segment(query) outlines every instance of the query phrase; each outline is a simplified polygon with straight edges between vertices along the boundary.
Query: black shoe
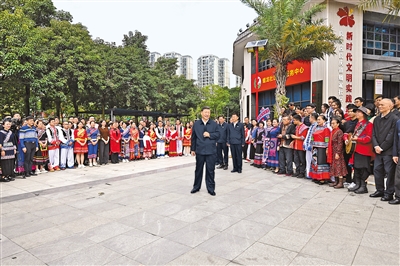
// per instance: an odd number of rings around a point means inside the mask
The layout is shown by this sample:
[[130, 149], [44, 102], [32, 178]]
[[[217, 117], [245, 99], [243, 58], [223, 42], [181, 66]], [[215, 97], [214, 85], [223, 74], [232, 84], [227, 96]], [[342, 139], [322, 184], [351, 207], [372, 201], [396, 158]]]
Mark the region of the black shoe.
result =
[[242, 170], [241, 170], [236, 171], [240, 174], [241, 172], [242, 174]]
[[285, 175], [285, 172], [283, 171], [279, 171], [275, 173], [278, 175]]
[[1, 177], [0, 180], [0, 182], [10, 182], [10, 180], [5, 177]]
[[375, 191], [375, 192], [369, 195], [369, 197], [383, 197], [384, 195], [384, 193], [379, 191]]
[[37, 174], [33, 172], [30, 172], [30, 175], [33, 176], [37, 176]]
[[400, 204], [400, 198], [396, 198], [390, 201], [389, 200], [389, 204], [395, 205]]
[[235, 169], [231, 171], [231, 173], [238, 172], [238, 170], [235, 170]]
[[294, 173], [290, 176], [295, 177], [296, 177], [300, 174], [298, 173]]
[[228, 165], [224, 165], [223, 170], [228, 170]]
[[28, 177], [32, 177], [31, 176], [26, 174], [26, 175], [23, 176], [24, 179]]
[[199, 191], [198, 189], [196, 190], [197, 189], [192, 189], [190, 193], [193, 194]]
[[361, 186], [360, 188], [354, 191], [354, 193], [359, 194], [363, 194], [368, 193], [368, 189], [365, 187]]
[[393, 196], [391, 195], [384, 195], [381, 199], [381, 201], [389, 201], [393, 200]]
[[207, 192], [212, 196], [216, 196], [216, 193], [214, 192]]
[[296, 177], [299, 178], [304, 178], [305, 177], [304, 174], [300, 174]]
[[224, 167], [223, 163], [222, 165], [221, 163], [220, 165], [215, 168], [218, 169], [223, 169]]
[[10, 181], [15, 181], [15, 178], [13, 177], [8, 176], [7, 179]]

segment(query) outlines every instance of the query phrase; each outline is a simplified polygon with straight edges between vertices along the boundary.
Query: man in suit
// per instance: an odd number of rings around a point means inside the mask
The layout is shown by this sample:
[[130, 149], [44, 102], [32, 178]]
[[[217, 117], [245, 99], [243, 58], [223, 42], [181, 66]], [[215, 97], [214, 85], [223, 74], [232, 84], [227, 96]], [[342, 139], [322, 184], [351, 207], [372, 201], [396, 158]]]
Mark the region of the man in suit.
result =
[[231, 115], [232, 123], [228, 125], [227, 134], [227, 145], [230, 147], [231, 151], [232, 158], [233, 164], [233, 168], [232, 173], [235, 172], [242, 173], [242, 148], [245, 144], [244, 126], [242, 123], [238, 122], [239, 116], [235, 113]]
[[228, 125], [225, 121], [224, 115], [223, 117], [222, 115], [218, 117], [218, 124], [220, 132], [220, 136], [217, 142], [217, 163], [220, 165], [216, 168], [218, 169], [222, 169], [227, 170], [228, 168], [228, 156], [227, 135], [227, 129]]
[[204, 164], [206, 164], [206, 184], [209, 195], [215, 196], [215, 183], [214, 179], [215, 173], [215, 166], [217, 150], [217, 146], [216, 143], [220, 136], [220, 132], [218, 126], [216, 122], [210, 119], [210, 107], [203, 107], [201, 113], [202, 118], [194, 123], [192, 132], [191, 145], [191, 152], [192, 156], [196, 156], [196, 161], [195, 178], [193, 188], [191, 191], [192, 194], [198, 192], [201, 187], [203, 172]]

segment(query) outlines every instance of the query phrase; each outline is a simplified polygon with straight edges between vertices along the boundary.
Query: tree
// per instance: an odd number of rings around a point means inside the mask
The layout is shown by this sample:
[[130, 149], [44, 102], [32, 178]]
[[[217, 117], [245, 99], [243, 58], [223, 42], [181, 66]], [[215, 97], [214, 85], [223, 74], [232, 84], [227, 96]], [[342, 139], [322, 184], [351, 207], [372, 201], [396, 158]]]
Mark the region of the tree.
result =
[[362, 10], [366, 10], [372, 8], [380, 7], [386, 9], [389, 17], [397, 17], [400, 13], [400, 0], [361, 0], [359, 4], [359, 6]]
[[342, 42], [340, 37], [336, 36], [331, 26], [323, 25], [323, 20], [313, 20], [314, 16], [326, 7], [320, 4], [312, 6], [305, 11], [305, 5], [309, 0], [241, 0], [241, 2], [255, 10], [258, 16], [256, 24], [250, 28], [260, 39], [268, 39], [268, 43], [266, 49], [260, 54], [263, 59], [269, 59], [276, 68], [275, 74], [276, 84], [275, 96], [276, 98], [276, 110], [280, 110], [286, 94], [287, 65], [294, 60], [303, 61], [309, 61], [315, 59], [323, 59], [327, 55], [331, 55], [335, 54], [335, 44]]
[[228, 88], [221, 87], [217, 85], [208, 85], [210, 86], [206, 86], [201, 89], [201, 96], [202, 100], [201, 105], [204, 106], [209, 106], [211, 110], [211, 117], [216, 117], [225, 113], [226, 108], [228, 103], [229, 103], [230, 93]]

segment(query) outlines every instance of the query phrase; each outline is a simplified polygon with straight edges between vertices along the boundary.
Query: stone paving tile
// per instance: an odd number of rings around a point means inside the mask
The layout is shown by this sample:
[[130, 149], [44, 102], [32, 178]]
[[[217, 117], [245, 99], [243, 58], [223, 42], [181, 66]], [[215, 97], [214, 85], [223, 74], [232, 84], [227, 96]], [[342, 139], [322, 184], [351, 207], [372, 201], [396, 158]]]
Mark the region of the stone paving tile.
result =
[[42, 261], [46, 263], [50, 262], [81, 250], [94, 244], [94, 242], [82, 237], [76, 235], [66, 238], [48, 243], [44, 245], [27, 250], [29, 252]]
[[11, 239], [20, 236], [32, 233], [48, 228], [55, 226], [55, 224], [51, 223], [45, 223], [40, 219], [31, 222], [27, 222], [19, 225], [17, 226], [11, 226], [3, 227], [1, 228], [2, 234]]
[[3, 236], [2, 237], [0, 241], [0, 258], [2, 259], [20, 252], [24, 251], [24, 249], [20, 246], [18, 245], [14, 242], [7, 238]]
[[37, 231], [27, 234], [13, 238], [12, 239], [15, 243], [19, 245], [25, 249], [29, 249], [35, 247], [60, 239], [64, 238], [71, 235], [72, 233], [67, 232], [60, 229], [56, 227], [52, 227], [52, 228], [45, 229], [43, 230]]
[[61, 225], [58, 227], [62, 230], [73, 233], [78, 233], [89, 230], [89, 229], [111, 222], [111, 220], [106, 218], [94, 215], [90, 215]]
[[82, 236], [89, 239], [90, 240], [97, 243], [104, 241], [111, 238], [129, 231], [133, 229], [132, 227], [116, 222], [112, 222], [87, 230], [80, 234]]
[[172, 261], [167, 264], [170, 265], [226, 265], [230, 262], [228, 260], [215, 256], [199, 250], [195, 249], [193, 249]]
[[102, 265], [117, 259], [121, 256], [119, 253], [115, 252], [100, 245], [94, 245], [71, 254], [60, 259], [54, 260], [46, 264], [48, 265]]
[[164, 217], [160, 219], [149, 223], [139, 228], [141, 230], [157, 236], [163, 237], [172, 233], [190, 224], [182, 221], [167, 217]]
[[379, 206], [377, 205], [374, 209], [372, 213], [371, 219], [377, 218], [378, 219], [388, 220], [396, 222], [400, 222], [400, 211], [398, 207], [399, 206], [393, 205], [395, 206], [391, 205], [384, 203], [386, 204], [382, 204]]
[[164, 265], [175, 259], [185, 253], [189, 251], [191, 248], [175, 242], [165, 239], [160, 239], [152, 243], [130, 253], [126, 255], [134, 260], [144, 264], [145, 265]]
[[380, 250], [379, 252], [374, 248], [362, 246], [360, 246], [352, 264], [355, 265], [399, 265], [400, 263], [399, 253], [393, 253]]
[[209, 200], [209, 201], [193, 206], [194, 208], [206, 211], [215, 212], [222, 214], [221, 211], [222, 210], [232, 205], [226, 203], [220, 202], [216, 200]]
[[26, 224], [41, 219], [40, 217], [32, 213], [28, 213], [24, 211], [23, 213], [16, 214], [12, 212], [7, 214], [1, 215], [1, 226], [2, 228], [10, 226], [16, 226], [22, 224]]
[[19, 265], [17, 266], [26, 265], [46, 265], [46, 264], [28, 252], [27, 251], [23, 251], [23, 252], [18, 253], [3, 259], [1, 259], [1, 265]]
[[224, 231], [224, 232], [238, 236], [246, 238], [252, 240], [257, 241], [275, 227], [271, 226], [251, 221], [245, 220], [241, 220]]
[[244, 265], [286, 265], [290, 263], [297, 254], [298, 253], [287, 250], [260, 243], [257, 242], [237, 257], [234, 261]]
[[372, 231], [374, 231], [387, 234], [399, 236], [399, 223], [391, 220], [386, 220], [374, 218], [371, 218], [369, 221], [367, 228], [367, 230]]
[[99, 204], [105, 203], [106, 201], [102, 199], [94, 197], [90, 198], [89, 196], [88, 198], [81, 200], [66, 203], [66, 204], [75, 208], [82, 209], [87, 208], [87, 207]]
[[210, 254], [221, 257], [228, 260], [232, 260], [242, 253], [244, 251], [250, 247], [254, 242], [254, 241], [223, 232], [219, 234], [204, 242], [197, 247], [199, 249]]
[[277, 247], [296, 252], [300, 252], [300, 251], [308, 242], [311, 239], [312, 235], [285, 229], [277, 227], [275, 227], [264, 236], [258, 241], [268, 245]]
[[83, 209], [96, 215], [106, 211], [115, 209], [121, 207], [122, 207], [122, 205], [106, 201], [106, 202], [101, 203], [93, 205], [83, 208]]
[[75, 209], [69, 212], [49, 217], [43, 219], [43, 222], [48, 223], [53, 223], [59, 225], [65, 224], [69, 222], [73, 222], [73, 221], [81, 219], [85, 217], [93, 215], [91, 213], [83, 210]]
[[353, 227], [342, 225], [335, 224], [330, 222], [325, 222], [314, 235], [316, 236], [323, 237], [330, 239], [337, 239], [361, 241], [363, 235], [365, 230], [363, 228]]
[[161, 238], [150, 234], [136, 229], [134, 229], [122, 234], [121, 234], [105, 241], [101, 242], [100, 244], [110, 249], [123, 255], [125, 255], [133, 251]]
[[391, 235], [373, 231], [366, 230], [364, 234], [360, 245], [365, 247], [369, 247], [374, 249], [377, 250], [389, 252], [399, 254], [399, 237], [395, 235]]
[[281, 212], [277, 212], [273, 210], [268, 209], [268, 204], [266, 207], [261, 209], [246, 217], [245, 219], [248, 220], [268, 225], [275, 226], [282, 222], [284, 220], [293, 213], [289, 210], [282, 209]]
[[313, 236], [310, 240], [304, 247], [300, 252], [311, 256], [329, 261], [340, 264], [344, 264], [346, 265], [351, 264], [356, 253], [360, 242], [352, 240], [344, 239], [340, 240], [336, 239], [330, 239], [325, 237]]
[[218, 212], [220, 214], [226, 215], [242, 219], [250, 215], [259, 210], [260, 210], [261, 206], [258, 204], [247, 204], [240, 202], [242, 203], [234, 204], [236, 205], [231, 205], [228, 207]]
[[59, 205], [53, 206], [48, 208], [36, 211], [30, 212], [33, 214], [40, 217], [44, 217], [43, 218], [57, 215], [62, 214], [75, 210], [75, 208], [67, 205], [63, 205], [61, 204]]
[[198, 221], [204, 218], [213, 214], [212, 212], [205, 211], [193, 208], [188, 208], [190, 209], [186, 209], [175, 214], [170, 216], [172, 218], [183, 221], [189, 223], [193, 223]]
[[140, 227], [161, 219], [165, 217], [148, 211], [141, 211], [128, 216], [122, 218], [116, 221], [132, 227]]
[[218, 214], [212, 214], [202, 219], [194, 224], [198, 225], [215, 230], [220, 231], [222, 231], [228, 228], [232, 225], [238, 222], [240, 219], [234, 217]]
[[370, 215], [366, 213], [352, 213], [354, 214], [339, 212], [340, 211], [335, 211], [330, 215], [326, 221], [327, 222], [334, 224], [347, 226], [355, 228], [360, 228], [365, 229], [367, 226]]
[[340, 265], [340, 264], [325, 260], [308, 255], [299, 253], [295, 258], [294, 258], [290, 265], [319, 265], [317, 266], [324, 265]]
[[131, 259], [125, 256], [122, 256], [117, 259], [111, 261], [104, 265], [111, 265], [115, 266], [120, 265], [126, 266], [124, 265], [142, 265], [142, 264]]
[[218, 234], [219, 232], [215, 230], [208, 228], [202, 226], [197, 224], [191, 224], [173, 233], [166, 236], [165, 238], [170, 240], [193, 248], [199, 245], [205, 241]]

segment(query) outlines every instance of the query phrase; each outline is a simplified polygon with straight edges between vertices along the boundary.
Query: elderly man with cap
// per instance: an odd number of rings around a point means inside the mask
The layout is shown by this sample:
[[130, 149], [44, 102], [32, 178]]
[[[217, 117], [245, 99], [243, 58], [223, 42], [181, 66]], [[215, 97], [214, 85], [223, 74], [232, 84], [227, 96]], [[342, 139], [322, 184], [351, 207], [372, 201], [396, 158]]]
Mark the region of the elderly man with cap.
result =
[[24, 153], [24, 169], [25, 173], [24, 178], [26, 177], [30, 177], [32, 175], [37, 175], [32, 170], [33, 158], [35, 153], [38, 149], [38, 137], [36, 129], [34, 126], [34, 120], [32, 116], [28, 116], [27, 118], [26, 116], [26, 125], [21, 128], [19, 132], [19, 138], [22, 149]]
[[[395, 164], [392, 158], [392, 154], [394, 138], [394, 133], [398, 117], [390, 111], [393, 107], [393, 103], [390, 99], [384, 98], [379, 103], [379, 115], [375, 119], [373, 125], [373, 133], [372, 142], [375, 154], [374, 167], [374, 174], [376, 190], [370, 197], [381, 197], [381, 201], [389, 201], [393, 199], [394, 189], [394, 184]], [[386, 185], [386, 190], [384, 182], [385, 176], [387, 176]]]
[[[354, 179], [356, 186], [347, 190], [354, 192], [358, 194], [368, 193], [366, 181], [370, 174], [371, 173], [370, 166], [371, 159], [373, 155], [372, 146], [372, 142], [373, 124], [369, 122], [367, 118], [368, 114], [367, 109], [362, 106], [356, 109], [356, 117], [358, 121], [350, 141], [354, 141], [356, 144], [353, 157], [354, 165]], [[347, 138], [345, 144], [347, 145], [349, 141]]]

